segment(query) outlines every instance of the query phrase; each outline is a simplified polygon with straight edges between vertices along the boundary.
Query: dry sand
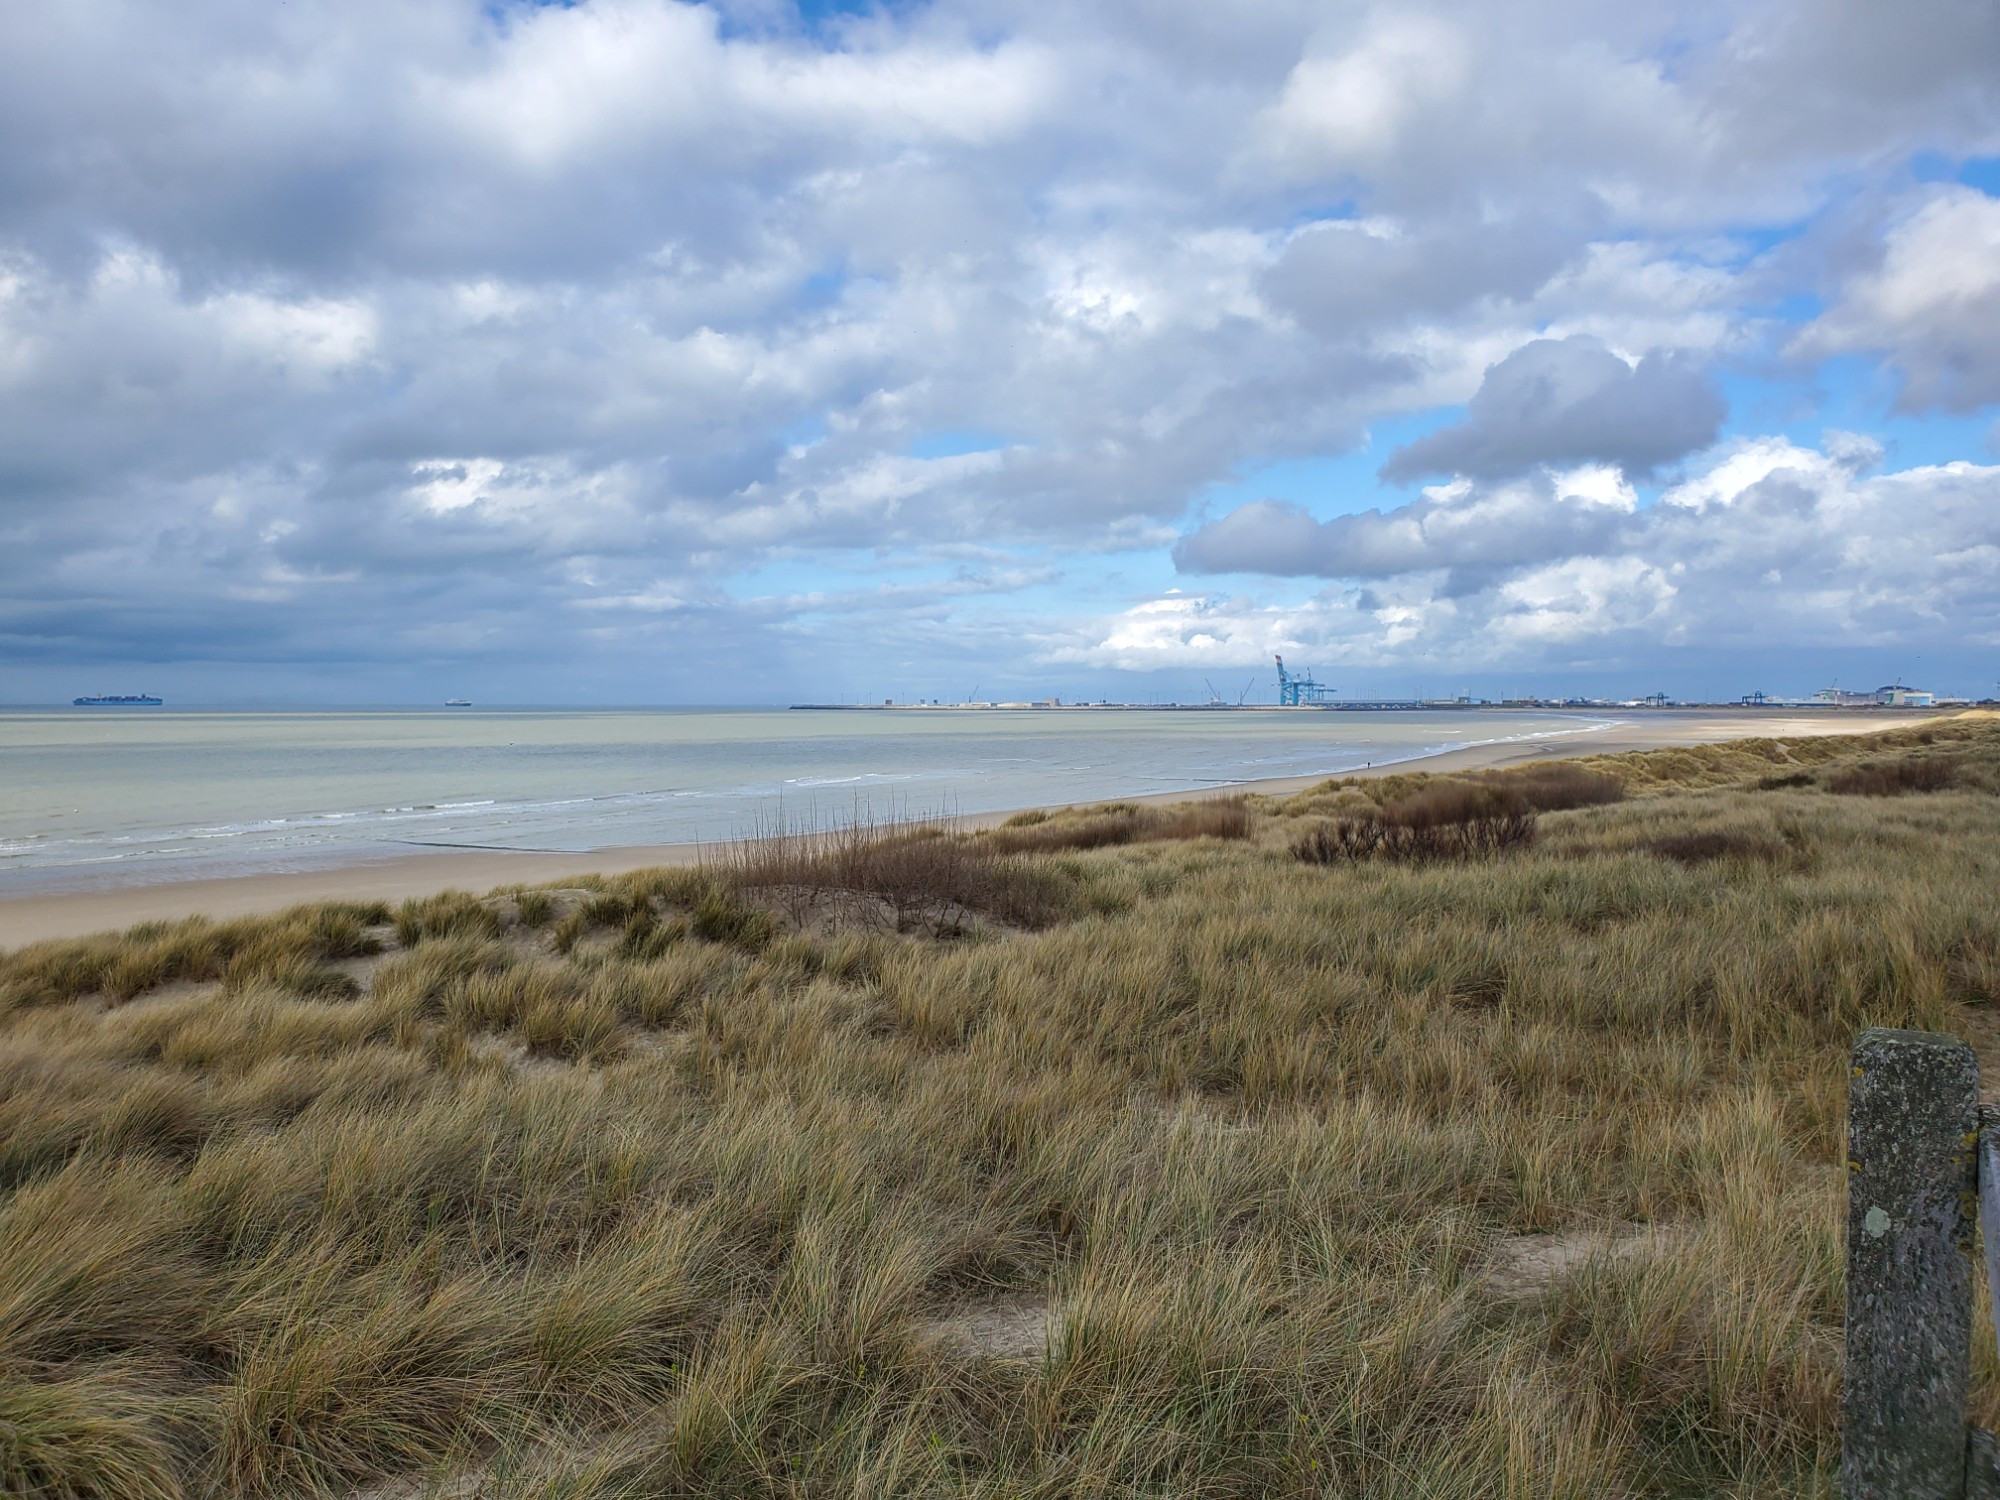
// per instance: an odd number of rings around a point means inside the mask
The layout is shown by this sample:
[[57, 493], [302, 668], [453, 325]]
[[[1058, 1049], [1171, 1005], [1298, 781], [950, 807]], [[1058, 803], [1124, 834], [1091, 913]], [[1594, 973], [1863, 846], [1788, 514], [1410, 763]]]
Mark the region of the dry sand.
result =
[[[311, 870], [137, 885], [115, 889], [0, 897], [0, 950], [47, 938], [70, 937], [129, 926], [137, 922], [200, 915], [221, 918], [276, 911], [300, 903], [341, 899], [397, 901], [450, 888], [484, 890], [501, 884], [551, 882], [591, 873], [610, 875], [644, 868], [695, 863], [701, 855], [699, 844], [611, 847], [582, 853], [476, 851], [413, 853]], [[1408, 770], [1461, 771], [1514, 765], [1536, 760], [1659, 748], [1749, 737], [1794, 737], [1879, 731], [1926, 717], [1875, 713], [1797, 714], [1768, 711], [1648, 713], [1605, 729], [1548, 740], [1477, 746], [1347, 774], [1366, 776]], [[1195, 793], [1166, 793], [1129, 800], [1166, 803], [1250, 791], [1284, 796], [1328, 779], [1318, 775], [1242, 783]], [[1001, 812], [958, 819], [966, 827], [991, 826], [1010, 815]]]

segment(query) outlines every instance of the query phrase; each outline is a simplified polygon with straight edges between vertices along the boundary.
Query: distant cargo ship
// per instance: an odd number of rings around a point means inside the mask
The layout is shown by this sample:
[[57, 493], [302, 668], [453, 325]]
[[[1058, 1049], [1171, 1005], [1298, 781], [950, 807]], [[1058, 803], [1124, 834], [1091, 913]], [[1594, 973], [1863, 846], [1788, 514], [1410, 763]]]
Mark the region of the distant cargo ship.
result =
[[73, 701], [73, 706], [151, 707], [163, 705], [163, 698], [146, 695], [98, 695], [77, 697]]
[[446, 701], [445, 706], [450, 707], [469, 707], [473, 706], [472, 701], [460, 698], [455, 698]]

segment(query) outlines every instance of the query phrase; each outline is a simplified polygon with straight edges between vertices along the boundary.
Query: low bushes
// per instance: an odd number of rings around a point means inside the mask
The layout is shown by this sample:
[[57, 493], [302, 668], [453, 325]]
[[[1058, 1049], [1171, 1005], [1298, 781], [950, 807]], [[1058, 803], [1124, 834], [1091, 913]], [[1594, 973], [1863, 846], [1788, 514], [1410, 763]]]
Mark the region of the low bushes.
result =
[[1834, 772], [1827, 779], [1828, 790], [1841, 795], [1891, 796], [1909, 793], [1926, 793], [1944, 790], [1958, 784], [1958, 766], [1952, 759], [1940, 756], [1920, 756], [1906, 759], [1863, 763]]
[[1382, 808], [1379, 821], [1389, 827], [1420, 831], [1533, 816], [1527, 799], [1514, 787], [1487, 781], [1438, 780]]
[[[1292, 854], [1304, 863], [1324, 864], [1376, 858], [1402, 862], [1458, 860], [1501, 853], [1530, 845], [1537, 837], [1537, 811], [1615, 800], [1623, 795], [1618, 778], [1583, 772], [1576, 775], [1516, 775], [1434, 779], [1384, 805], [1377, 814], [1343, 818], [1318, 826], [1292, 843]], [[1535, 771], [1560, 772], [1567, 768], [1543, 766]]]
[[978, 840], [999, 853], [1043, 853], [1100, 848], [1147, 841], [1184, 840], [1206, 837], [1234, 840], [1250, 837], [1252, 818], [1246, 797], [1238, 795], [1162, 805], [1119, 803], [1067, 813], [1030, 812], [1018, 815], [1001, 827], [980, 835]]
[[728, 850], [709, 872], [721, 888], [740, 893], [761, 893], [801, 927], [824, 914], [899, 931], [950, 937], [966, 931], [977, 915], [1020, 928], [1044, 928], [1075, 913], [1074, 885], [1048, 866], [1007, 857], [1007, 851], [984, 840], [965, 837], [936, 823], [858, 823], [837, 829], [785, 832]]
[[1463, 821], [1416, 824], [1391, 822], [1385, 819], [1348, 819], [1318, 826], [1292, 843], [1292, 854], [1305, 863], [1328, 864], [1374, 858], [1403, 862], [1458, 860], [1501, 853], [1532, 844], [1538, 832], [1534, 813], [1521, 812], [1494, 816], [1476, 816]]
[[1625, 800], [1626, 790], [1624, 779], [1613, 773], [1590, 770], [1572, 763], [1557, 762], [1541, 764], [1503, 772], [1491, 773], [1482, 780], [1514, 790], [1536, 811], [1548, 812], [1611, 804]]

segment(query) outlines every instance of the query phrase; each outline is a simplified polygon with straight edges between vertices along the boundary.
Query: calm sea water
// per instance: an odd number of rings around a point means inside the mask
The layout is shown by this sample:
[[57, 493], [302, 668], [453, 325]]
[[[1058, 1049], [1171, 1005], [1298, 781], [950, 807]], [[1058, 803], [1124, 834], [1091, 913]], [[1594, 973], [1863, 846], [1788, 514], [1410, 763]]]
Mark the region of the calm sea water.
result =
[[981, 812], [1354, 769], [1472, 744], [1582, 734], [1611, 721], [1580, 715], [1483, 712], [1389, 713], [1114, 712], [456, 711], [200, 712], [80, 709], [0, 712], [0, 894], [310, 867], [428, 846], [563, 851], [728, 838], [787, 821]]

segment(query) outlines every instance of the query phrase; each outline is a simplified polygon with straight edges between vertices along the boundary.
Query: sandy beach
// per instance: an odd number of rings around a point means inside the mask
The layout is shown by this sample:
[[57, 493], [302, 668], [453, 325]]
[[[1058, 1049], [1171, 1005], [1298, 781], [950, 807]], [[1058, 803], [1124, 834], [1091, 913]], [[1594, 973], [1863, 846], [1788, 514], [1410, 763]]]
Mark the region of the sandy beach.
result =
[[[502, 884], [551, 882], [592, 873], [608, 874], [698, 861], [703, 845], [657, 844], [557, 853], [494, 851], [419, 852], [300, 871], [155, 883], [111, 889], [0, 897], [0, 950], [38, 941], [122, 928], [139, 922], [201, 915], [222, 918], [276, 911], [300, 903], [343, 899], [396, 901], [449, 888], [484, 890]], [[1345, 774], [1364, 776], [1419, 769], [1440, 772], [1497, 768], [1537, 760], [1670, 747], [1752, 737], [1797, 737], [1874, 732], [1927, 717], [1873, 712], [1816, 714], [1763, 711], [1675, 713], [1646, 714], [1599, 730], [1547, 740], [1481, 745]], [[1314, 775], [1251, 781], [1194, 793], [1175, 792], [1128, 800], [1172, 802], [1249, 792], [1284, 796], [1327, 779]], [[960, 818], [960, 826], [976, 828], [1003, 822], [1010, 811]]]

